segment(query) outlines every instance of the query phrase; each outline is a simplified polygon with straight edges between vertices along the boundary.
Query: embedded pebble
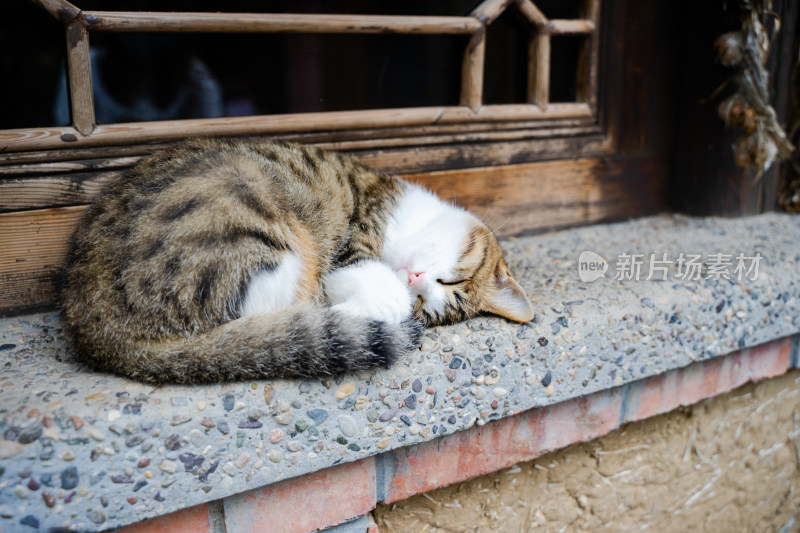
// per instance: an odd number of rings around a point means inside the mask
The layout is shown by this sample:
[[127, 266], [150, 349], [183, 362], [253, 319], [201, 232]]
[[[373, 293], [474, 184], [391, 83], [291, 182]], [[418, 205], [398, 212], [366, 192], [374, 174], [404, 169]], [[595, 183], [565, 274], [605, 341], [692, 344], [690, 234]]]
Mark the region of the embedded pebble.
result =
[[290, 410], [286, 412], [282, 412], [275, 416], [275, 419], [279, 424], [286, 425], [290, 424], [293, 418], [293, 414]]
[[500, 387], [498, 387], [493, 390], [494, 397], [501, 398], [508, 394], [508, 391], [504, 388]]
[[416, 378], [412, 383], [412, 390], [416, 393], [417, 393], [421, 392], [422, 388], [422, 383], [420, 379]]
[[10, 458], [19, 454], [25, 449], [24, 445], [17, 442], [1, 439], [0, 440], [0, 460]]
[[358, 429], [358, 425], [353, 417], [346, 415], [342, 415], [337, 418], [337, 421], [342, 433], [348, 437], [354, 436]]
[[318, 426], [327, 419], [328, 415], [328, 411], [324, 409], [317, 408], [313, 409], [309, 409], [306, 414], [312, 419], [317, 426]]
[[274, 449], [269, 451], [268, 458], [269, 460], [274, 463], [278, 463], [282, 461], [283, 457], [281, 452], [278, 449]]
[[352, 395], [355, 391], [355, 382], [351, 381], [341, 385], [336, 392], [335, 395], [337, 399], [343, 399], [348, 396]]
[[385, 422], [392, 419], [397, 413], [399, 409], [398, 405], [393, 407], [385, 411], [378, 417], [381, 422]]
[[302, 450], [303, 446], [301, 442], [298, 440], [294, 439], [287, 442], [287, 449], [292, 452], [296, 452]]
[[177, 464], [173, 461], [166, 459], [161, 461], [158, 467], [161, 470], [168, 473], [174, 473], [177, 468]]
[[279, 429], [273, 429], [270, 434], [270, 442], [274, 444], [282, 441], [284, 437], [285, 434], [283, 430]]

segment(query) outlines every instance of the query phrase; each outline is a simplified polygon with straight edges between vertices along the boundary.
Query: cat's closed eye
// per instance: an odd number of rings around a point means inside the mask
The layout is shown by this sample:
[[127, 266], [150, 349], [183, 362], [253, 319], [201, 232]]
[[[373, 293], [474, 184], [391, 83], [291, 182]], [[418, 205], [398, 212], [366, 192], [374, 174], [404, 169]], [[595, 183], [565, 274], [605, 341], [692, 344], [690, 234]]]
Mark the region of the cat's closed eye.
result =
[[440, 285], [449, 286], [456, 286], [464, 283], [468, 281], [469, 280], [464, 279], [460, 279], [451, 281], [447, 281], [442, 279], [438, 279], [436, 280]]

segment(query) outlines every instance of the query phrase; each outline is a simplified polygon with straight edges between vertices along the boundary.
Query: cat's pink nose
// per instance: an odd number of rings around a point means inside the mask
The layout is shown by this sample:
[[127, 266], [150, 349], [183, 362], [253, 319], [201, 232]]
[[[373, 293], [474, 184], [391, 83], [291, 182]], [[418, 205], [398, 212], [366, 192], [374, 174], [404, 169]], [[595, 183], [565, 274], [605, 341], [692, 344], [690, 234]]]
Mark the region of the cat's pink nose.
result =
[[420, 272], [408, 272], [408, 281], [410, 286], [415, 288], [419, 286], [422, 282], [424, 273]]

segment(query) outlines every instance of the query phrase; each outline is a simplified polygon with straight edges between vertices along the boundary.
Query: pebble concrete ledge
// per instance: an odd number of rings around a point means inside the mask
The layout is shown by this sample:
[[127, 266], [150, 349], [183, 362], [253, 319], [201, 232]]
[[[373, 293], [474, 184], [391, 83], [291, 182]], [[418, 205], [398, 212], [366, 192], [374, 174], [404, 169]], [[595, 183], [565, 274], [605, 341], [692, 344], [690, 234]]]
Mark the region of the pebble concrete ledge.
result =
[[[535, 321], [520, 326], [495, 317], [480, 317], [458, 325], [426, 330], [421, 348], [391, 368], [323, 381], [282, 380], [199, 386], [152, 386], [90, 371], [75, 361], [56, 312], [0, 320], [0, 524], [2, 531], [57, 530], [99, 531], [182, 510], [156, 521], [173, 531], [304, 531], [330, 526], [365, 514], [379, 501], [396, 501], [415, 493], [502, 468], [559, 447], [598, 436], [620, 425], [722, 392], [747, 381], [777, 375], [797, 366], [797, 334], [800, 330], [800, 217], [771, 214], [731, 220], [659, 217], [505, 241], [508, 263], [535, 303]], [[146, 521], [127, 530], [148, 531]], [[692, 263], [702, 268], [687, 275]]]

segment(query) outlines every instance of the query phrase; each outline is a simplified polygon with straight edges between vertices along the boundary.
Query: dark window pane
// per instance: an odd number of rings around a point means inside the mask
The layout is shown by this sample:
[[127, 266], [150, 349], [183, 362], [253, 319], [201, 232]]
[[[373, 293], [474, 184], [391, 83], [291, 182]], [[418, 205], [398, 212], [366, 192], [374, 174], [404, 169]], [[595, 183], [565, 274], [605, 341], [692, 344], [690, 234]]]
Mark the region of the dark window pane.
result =
[[531, 25], [521, 17], [516, 9], [512, 7], [505, 12], [488, 27], [486, 38], [486, 55], [484, 75], [484, 104], [495, 104], [524, 103], [527, 98], [527, 68], [528, 44], [532, 29]]
[[581, 48], [586, 41], [586, 36], [553, 36], [551, 40], [550, 102], [577, 102], [577, 95], [578, 65]]
[[548, 19], [577, 19], [586, 17], [586, 5], [588, 0], [534, 0], [534, 3]]
[[0, 129], [65, 125], [69, 123], [69, 114], [56, 122], [53, 111], [58, 82], [65, 67], [65, 33], [62, 25], [44, 11], [26, 0], [4, 0], [3, 13], [0, 17], [0, 93]]

